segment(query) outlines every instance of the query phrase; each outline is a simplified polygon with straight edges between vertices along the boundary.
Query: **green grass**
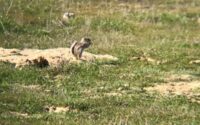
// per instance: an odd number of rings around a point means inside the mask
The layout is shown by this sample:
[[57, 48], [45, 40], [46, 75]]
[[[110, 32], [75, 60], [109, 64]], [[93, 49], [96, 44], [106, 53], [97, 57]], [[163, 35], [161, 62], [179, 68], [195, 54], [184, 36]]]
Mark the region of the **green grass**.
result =
[[[57, 124], [141, 124], [192, 124], [196, 125], [200, 124], [200, 105], [189, 101], [186, 97], [180, 96], [164, 97], [158, 94], [151, 94], [143, 90], [144, 87], [163, 83], [166, 76], [170, 74], [190, 74], [196, 76], [199, 80], [200, 72], [200, 68], [198, 64], [188, 64], [192, 60], [199, 59], [200, 55], [200, 44], [199, 40], [200, 26], [197, 21], [200, 16], [199, 0], [171, 0], [167, 1], [161, 0], [156, 0], [152, 2], [145, 0], [142, 3], [134, 1], [122, 2], [118, 1], [96, 0], [72, 0], [66, 1], [44, 0], [36, 0], [32, 1], [22, 0], [0, 0], [0, 46], [6, 48], [37, 48], [41, 49], [61, 47], [69, 47], [72, 40], [79, 40], [84, 36], [90, 37], [93, 41], [93, 46], [87, 51], [97, 54], [110, 54], [119, 58], [119, 61], [107, 63], [101, 62], [65, 65], [61, 68], [57, 69], [49, 67], [44, 68], [34, 67], [26, 67], [22, 69], [15, 69], [14, 65], [0, 62], [0, 124], [6, 125], [15, 124], [48, 124], [52, 125]], [[73, 12], [77, 15], [68, 26], [60, 26], [58, 23], [63, 13], [68, 10]], [[45, 106], [70, 106], [70, 112], [56, 114], [52, 114], [45, 111]], [[157, 65], [152, 63], [136, 60], [132, 60], [132, 58], [145, 54], [154, 59], [167, 62]], [[29, 117], [27, 118], [11, 114], [10, 112], [28, 113]], [[33, 89], [22, 87], [30, 85], [39, 85], [40, 89]], [[109, 93], [117, 93], [122, 96], [108, 96]], [[137, 8], [138, 4], [142, 4], [145, 8]]]

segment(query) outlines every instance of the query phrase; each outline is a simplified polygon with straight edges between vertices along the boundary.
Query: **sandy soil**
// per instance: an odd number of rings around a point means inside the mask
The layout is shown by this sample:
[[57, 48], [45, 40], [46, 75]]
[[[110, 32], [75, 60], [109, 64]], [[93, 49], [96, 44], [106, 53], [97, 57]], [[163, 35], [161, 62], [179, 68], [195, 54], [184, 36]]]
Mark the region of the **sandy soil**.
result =
[[166, 83], [161, 83], [163, 84], [156, 85], [152, 87], [146, 87], [145, 90], [149, 92], [157, 92], [161, 94], [162, 95], [166, 96], [177, 95], [181, 95], [185, 96], [190, 100], [193, 102], [196, 102], [200, 104], [200, 80], [194, 78], [196, 77], [189, 75], [173, 75], [164, 79], [167, 80]]
[[66, 106], [67, 107], [63, 107], [59, 106], [61, 107], [49, 106], [51, 107], [46, 106], [45, 109], [47, 111], [50, 113], [62, 113], [63, 112], [64, 113], [69, 111], [70, 109], [70, 108]]
[[188, 63], [190, 64], [200, 64], [200, 60], [193, 60]]
[[74, 63], [79, 63], [84, 61], [89, 62], [98, 60], [101, 61], [114, 61], [118, 60], [117, 58], [110, 55], [96, 55], [91, 53], [85, 52], [84, 52], [81, 60], [76, 60], [73, 55], [69, 52], [69, 48], [63, 48], [47, 49], [43, 50], [35, 49], [25, 49], [21, 50], [17, 49], [8, 49], [0, 48], [0, 61], [3, 62], [8, 62], [14, 64], [15, 64], [16, 69], [18, 67], [22, 67], [28, 65], [36, 65], [40, 67], [50, 66], [55, 67], [59, 66], [63, 64]]
[[193, 81], [187, 82], [184, 81], [180, 82], [172, 82], [165, 84], [158, 85], [153, 87], [149, 87], [145, 89], [148, 91], [156, 91], [160, 93], [161, 94], [170, 95], [168, 94], [184, 95], [188, 95], [192, 94], [192, 93], [195, 89], [200, 88], [200, 81]]

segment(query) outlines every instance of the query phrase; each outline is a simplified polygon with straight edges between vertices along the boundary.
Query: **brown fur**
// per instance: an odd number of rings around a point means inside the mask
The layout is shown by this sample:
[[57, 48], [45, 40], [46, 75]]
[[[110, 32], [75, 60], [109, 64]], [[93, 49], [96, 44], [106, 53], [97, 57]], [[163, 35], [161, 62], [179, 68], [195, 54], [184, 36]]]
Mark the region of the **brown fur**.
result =
[[84, 51], [84, 49], [88, 48], [91, 44], [91, 39], [87, 38], [82, 38], [80, 42], [74, 41], [70, 48], [71, 53], [77, 58], [75, 59], [79, 59], [77, 60], [81, 59], [83, 51]]

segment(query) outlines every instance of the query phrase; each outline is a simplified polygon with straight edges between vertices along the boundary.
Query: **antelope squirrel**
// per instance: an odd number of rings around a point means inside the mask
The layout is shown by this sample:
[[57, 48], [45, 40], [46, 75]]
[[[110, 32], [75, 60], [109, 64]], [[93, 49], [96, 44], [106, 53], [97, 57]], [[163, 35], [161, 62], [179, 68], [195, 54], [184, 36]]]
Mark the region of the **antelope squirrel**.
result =
[[74, 41], [70, 48], [70, 52], [77, 58], [75, 59], [79, 59], [77, 60], [81, 59], [83, 51], [84, 51], [84, 49], [88, 48], [92, 43], [91, 44], [91, 39], [89, 38], [82, 38], [80, 42]]
[[75, 14], [71, 12], [65, 12], [62, 17], [62, 22], [65, 26], [66, 25], [69, 23], [69, 20], [75, 17]]

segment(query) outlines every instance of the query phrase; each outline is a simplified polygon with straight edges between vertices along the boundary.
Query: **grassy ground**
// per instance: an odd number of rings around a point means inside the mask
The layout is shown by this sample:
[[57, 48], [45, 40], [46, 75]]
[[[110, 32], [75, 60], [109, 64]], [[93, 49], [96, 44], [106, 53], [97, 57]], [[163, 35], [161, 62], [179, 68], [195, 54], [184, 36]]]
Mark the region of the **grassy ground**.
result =
[[[199, 59], [200, 55], [200, 25], [197, 20], [200, 18], [200, 0], [162, 0], [135, 2], [123, 0], [71, 0], [67, 1], [61, 0], [36, 0], [32, 1], [22, 0], [0, 0], [0, 46], [6, 48], [41, 48], [39, 49], [62, 47], [69, 47], [71, 40], [87, 36], [93, 40], [93, 46], [87, 51], [98, 54], [110, 54], [119, 58], [119, 61], [111, 63], [85, 63], [77, 65], [72, 64], [64, 66], [59, 69], [49, 68], [26, 67], [22, 69], [15, 69], [13, 64], [0, 63], [0, 124], [5, 125], [16, 124], [14, 125], [31, 124], [47, 124], [51, 125], [58, 124], [150, 124], [191, 124], [195, 125], [200, 124], [200, 105], [189, 101], [185, 96], [179, 96], [165, 97], [158, 94], [151, 94], [143, 90], [143, 87], [150, 86], [163, 83], [165, 76], [172, 74], [189, 74], [198, 77], [200, 76], [200, 68], [198, 64], [188, 64], [192, 60]], [[76, 18], [72, 20], [68, 26], [59, 26], [59, 22], [61, 15], [66, 11], [71, 11], [76, 14]], [[66, 106], [71, 109], [65, 113], [50, 113], [45, 110], [45, 106]], [[160, 64], [154, 64], [144, 61], [134, 60], [131, 58], [144, 55], [166, 63]], [[26, 113], [28, 116], [17, 115], [10, 112]], [[38, 85], [38, 87], [26, 87], [32, 85]]]

